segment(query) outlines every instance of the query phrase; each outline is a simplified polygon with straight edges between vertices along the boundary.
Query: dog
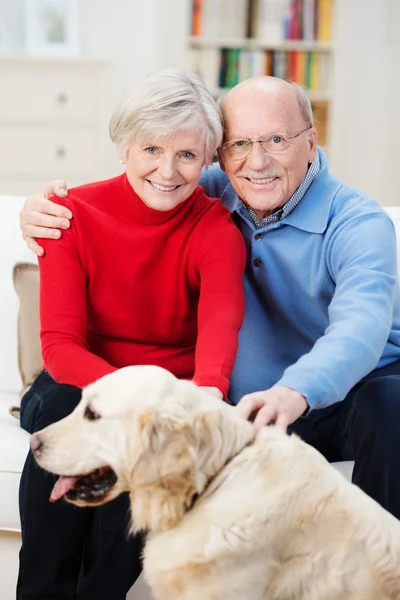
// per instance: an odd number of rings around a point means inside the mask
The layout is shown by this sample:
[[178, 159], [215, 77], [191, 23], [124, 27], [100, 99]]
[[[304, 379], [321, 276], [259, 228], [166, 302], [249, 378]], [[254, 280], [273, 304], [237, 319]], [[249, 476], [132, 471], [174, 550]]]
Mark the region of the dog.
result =
[[144, 554], [144, 574], [158, 600], [400, 600], [400, 522], [340, 474], [314, 449], [293, 435], [289, 436], [271, 425], [256, 433], [252, 424], [240, 418], [236, 409], [206, 393], [191, 382], [178, 380], [168, 371], [156, 366], [125, 367], [84, 388], [81, 402], [71, 415], [33, 435], [30, 442], [33, 453], [40, 467], [60, 476], [52, 492], [51, 501], [63, 498], [80, 506], [97, 506], [113, 499], [126, 490], [130, 494], [132, 531], [148, 531]]

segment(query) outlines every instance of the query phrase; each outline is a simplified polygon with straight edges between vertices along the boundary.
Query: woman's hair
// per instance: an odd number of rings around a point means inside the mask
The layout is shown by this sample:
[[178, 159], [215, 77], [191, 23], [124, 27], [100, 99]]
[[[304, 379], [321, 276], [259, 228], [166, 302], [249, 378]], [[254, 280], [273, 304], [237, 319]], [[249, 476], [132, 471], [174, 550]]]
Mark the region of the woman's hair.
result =
[[111, 139], [117, 146], [121, 157], [126, 158], [127, 151], [135, 140], [145, 138], [153, 140], [159, 137], [168, 137], [183, 129], [196, 128], [203, 128], [205, 137], [205, 164], [211, 164], [214, 154], [222, 139], [222, 126], [220, 109], [203, 82], [197, 75], [185, 73], [170, 69], [158, 71], [147, 76], [138, 83], [122, 97], [115, 110], [110, 121], [109, 130]]

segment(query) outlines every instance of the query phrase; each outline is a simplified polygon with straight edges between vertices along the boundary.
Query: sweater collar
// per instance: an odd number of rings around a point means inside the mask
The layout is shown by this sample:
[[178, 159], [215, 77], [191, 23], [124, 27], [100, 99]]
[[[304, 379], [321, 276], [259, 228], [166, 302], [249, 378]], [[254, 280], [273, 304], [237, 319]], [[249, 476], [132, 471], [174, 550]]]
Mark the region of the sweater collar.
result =
[[249, 205], [242, 200], [241, 202], [245, 207], [257, 229], [273, 224], [287, 217], [296, 207], [301, 201], [318, 174], [320, 169], [320, 163], [319, 154], [318, 151], [313, 162], [309, 165], [307, 173], [305, 177], [290, 199], [282, 207], [263, 219], [259, 218], [255, 210]]
[[[336, 194], [342, 185], [341, 182], [331, 175], [328, 168], [328, 164], [326, 156], [322, 150], [318, 147], [318, 153], [320, 165], [319, 171], [302, 198], [293, 210], [285, 217], [281, 218], [279, 224], [292, 226], [311, 233], [323, 233], [327, 227], [331, 205]], [[237, 195], [235, 195], [233, 205], [230, 206], [231, 210], [238, 213], [254, 227], [254, 225], [247, 211], [243, 206]]]
[[331, 206], [335, 196], [342, 185], [341, 182], [331, 175], [328, 168], [327, 158], [322, 150], [318, 148], [321, 169], [315, 179], [301, 201], [296, 207], [282, 222], [283, 223], [311, 233], [322, 233], [326, 230], [328, 223]]
[[180, 212], [188, 208], [204, 193], [202, 188], [199, 185], [187, 199], [168, 211], [161, 211], [153, 209], [145, 204], [134, 190], [128, 180], [126, 173], [121, 176], [123, 185], [132, 200], [135, 217], [137, 221], [143, 225], [155, 226], [165, 224], [175, 217]]

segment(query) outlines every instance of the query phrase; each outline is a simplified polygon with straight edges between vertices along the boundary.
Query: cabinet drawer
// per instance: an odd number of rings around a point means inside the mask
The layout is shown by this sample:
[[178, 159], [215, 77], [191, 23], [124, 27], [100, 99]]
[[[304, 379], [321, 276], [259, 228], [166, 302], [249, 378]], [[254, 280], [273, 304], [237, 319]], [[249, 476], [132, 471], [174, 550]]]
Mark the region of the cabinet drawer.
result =
[[96, 164], [96, 141], [97, 137], [94, 130], [89, 127], [69, 128], [53, 128], [49, 129], [36, 127], [2, 127], [0, 131], [0, 174], [2, 178], [18, 175], [24, 178], [28, 177], [39, 178], [44, 174], [47, 178], [51, 173], [54, 178], [61, 178], [71, 175], [79, 175], [94, 171]]
[[9, 124], [30, 123], [43, 123], [92, 122], [97, 118], [98, 80], [92, 73], [78, 73], [64, 72], [60, 69], [40, 71], [30, 70], [14, 72], [10, 70], [0, 70], [0, 122]]

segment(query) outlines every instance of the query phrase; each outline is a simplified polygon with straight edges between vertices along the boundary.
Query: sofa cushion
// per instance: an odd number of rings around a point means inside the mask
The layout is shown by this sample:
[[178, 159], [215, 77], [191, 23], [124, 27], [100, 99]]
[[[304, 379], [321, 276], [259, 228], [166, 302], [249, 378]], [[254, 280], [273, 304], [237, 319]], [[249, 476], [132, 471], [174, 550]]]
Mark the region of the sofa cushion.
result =
[[42, 369], [42, 363], [39, 330], [39, 281], [38, 266], [31, 263], [18, 263], [14, 266], [13, 273], [14, 286], [19, 298], [18, 329], [18, 365], [23, 387], [22, 393], [28, 389]]
[[18, 299], [13, 285], [12, 274], [14, 265], [18, 262], [36, 262], [36, 258], [28, 248], [21, 236], [19, 228], [19, 212], [23, 206], [24, 198], [8, 196], [0, 196], [0, 209], [2, 220], [6, 224], [0, 237], [0, 326], [0, 392], [4, 392], [18, 394], [22, 388], [22, 384], [18, 369], [17, 334], [18, 306]]
[[0, 488], [1, 492], [0, 497], [0, 530], [16, 531], [20, 531], [20, 525], [18, 505], [18, 493], [20, 477], [29, 447], [29, 434], [20, 428], [19, 421], [12, 417], [8, 411], [10, 406], [18, 402], [18, 396], [10, 394], [0, 393]]

